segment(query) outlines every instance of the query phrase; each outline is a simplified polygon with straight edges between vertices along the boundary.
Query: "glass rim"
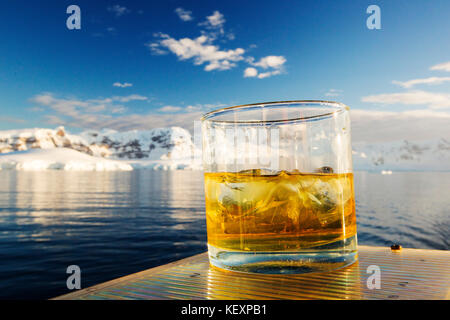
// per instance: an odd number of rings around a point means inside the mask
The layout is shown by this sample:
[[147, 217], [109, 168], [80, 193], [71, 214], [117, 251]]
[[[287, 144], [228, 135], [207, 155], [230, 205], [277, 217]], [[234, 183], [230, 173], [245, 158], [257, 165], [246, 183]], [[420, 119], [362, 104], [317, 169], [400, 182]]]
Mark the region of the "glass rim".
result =
[[[340, 102], [324, 100], [290, 100], [288, 101], [278, 101], [257, 103], [240, 105], [226, 107], [210, 111], [202, 115], [200, 119], [202, 122], [207, 121], [215, 123], [237, 123], [241, 124], [268, 123], [273, 123], [288, 122], [315, 119], [325, 118], [335, 114], [351, 110], [348, 106]], [[272, 105], [277, 105], [281, 105], [288, 106], [292, 104], [300, 104], [298, 105], [307, 104], [326, 105], [330, 106], [337, 107], [335, 111], [329, 112], [325, 112], [310, 116], [300, 117], [295, 117], [283, 119], [269, 120], [215, 120], [211, 118], [218, 114], [235, 110], [242, 109], [249, 107], [254, 107], [261, 106], [261, 108]]]

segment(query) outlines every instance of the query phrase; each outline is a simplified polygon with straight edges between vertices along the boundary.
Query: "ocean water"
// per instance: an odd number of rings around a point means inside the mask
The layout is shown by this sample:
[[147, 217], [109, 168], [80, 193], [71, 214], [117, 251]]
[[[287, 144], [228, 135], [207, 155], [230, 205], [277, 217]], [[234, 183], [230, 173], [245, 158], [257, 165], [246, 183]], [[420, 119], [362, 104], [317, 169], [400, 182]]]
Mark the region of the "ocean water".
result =
[[[69, 265], [78, 265], [81, 269], [81, 284], [82, 288], [186, 257], [206, 250], [206, 232], [204, 208], [203, 177], [202, 172], [180, 171], [167, 172], [139, 170], [131, 172], [65, 172], [61, 171], [33, 172], [0, 171], [0, 299], [45, 299], [69, 292], [66, 286], [66, 270]], [[389, 176], [358, 171], [355, 175], [355, 188], [359, 244], [388, 246], [395, 242], [407, 247], [449, 250], [450, 220], [450, 172], [429, 172], [395, 173]]]

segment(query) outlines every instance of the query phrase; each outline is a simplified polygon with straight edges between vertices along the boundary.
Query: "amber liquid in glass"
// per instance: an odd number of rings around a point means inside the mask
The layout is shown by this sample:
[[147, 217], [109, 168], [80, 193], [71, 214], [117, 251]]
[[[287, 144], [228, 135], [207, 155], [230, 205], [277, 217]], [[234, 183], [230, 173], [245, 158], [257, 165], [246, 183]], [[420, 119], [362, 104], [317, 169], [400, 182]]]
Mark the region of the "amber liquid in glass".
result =
[[352, 173], [341, 174], [327, 173], [306, 173], [281, 171], [275, 174], [258, 169], [234, 173], [205, 173], [206, 212], [207, 222], [208, 245], [231, 251], [258, 252], [285, 252], [308, 251], [356, 236], [356, 220]]

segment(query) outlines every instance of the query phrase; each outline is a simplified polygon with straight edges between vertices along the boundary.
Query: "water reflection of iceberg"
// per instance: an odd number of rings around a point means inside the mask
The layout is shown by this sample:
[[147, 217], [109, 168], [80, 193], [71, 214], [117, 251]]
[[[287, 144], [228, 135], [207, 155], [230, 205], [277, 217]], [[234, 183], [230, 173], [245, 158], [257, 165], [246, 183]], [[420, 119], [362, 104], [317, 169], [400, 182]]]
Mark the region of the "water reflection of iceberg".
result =
[[39, 242], [39, 251], [54, 247], [67, 248], [79, 246], [97, 247], [101, 250], [109, 250], [115, 247], [127, 247], [132, 251], [135, 246], [149, 251], [159, 247], [169, 250], [165, 255], [156, 255], [164, 257], [170, 252], [191, 252], [192, 248], [205, 248], [206, 234], [204, 207], [203, 176], [201, 172], [184, 171], [164, 172], [149, 170], [137, 170], [129, 172], [80, 172], [46, 171], [29, 172], [23, 171], [0, 171], [0, 222], [6, 231], [2, 236], [9, 241], [34, 243]]
[[[157, 172], [149, 170], [138, 170], [130, 172], [80, 172], [46, 171], [27, 172], [23, 171], [1, 171], [2, 179], [0, 200], [10, 208], [14, 208], [16, 217], [25, 216], [33, 219], [33, 223], [48, 224], [54, 223], [56, 219], [72, 215], [105, 218], [105, 215], [118, 215], [115, 209], [130, 208], [136, 215], [145, 214], [153, 210], [160, 211], [166, 208], [168, 217], [175, 220], [191, 220], [193, 216], [199, 214], [199, 208], [204, 207], [203, 186], [203, 176], [201, 172], [185, 171], [179, 171]], [[48, 222], [46, 217], [51, 218]]]
[[104, 218], [108, 211], [100, 208], [117, 207], [125, 207], [129, 205], [126, 195], [130, 193], [132, 175], [128, 172], [80, 172], [46, 171], [27, 172], [23, 171], [2, 171], [2, 183], [1, 187], [2, 195], [8, 195], [8, 199], [0, 199], [4, 203], [8, 203], [8, 207], [15, 212], [9, 219], [16, 219], [16, 224], [38, 224], [42, 226], [63, 223], [73, 223], [71, 216], [95, 218], [93, 217], [100, 216]]

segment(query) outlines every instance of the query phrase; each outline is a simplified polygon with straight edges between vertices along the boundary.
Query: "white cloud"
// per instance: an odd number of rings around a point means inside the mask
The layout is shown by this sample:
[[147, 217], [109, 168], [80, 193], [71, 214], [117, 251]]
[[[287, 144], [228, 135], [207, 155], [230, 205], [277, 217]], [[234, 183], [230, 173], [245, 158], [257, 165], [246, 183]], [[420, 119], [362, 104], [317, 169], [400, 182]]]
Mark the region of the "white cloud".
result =
[[257, 69], [256, 69], [252, 67], [249, 67], [245, 69], [244, 73], [244, 77], [256, 77], [258, 73]]
[[372, 95], [361, 98], [363, 102], [368, 102], [382, 104], [391, 104], [414, 105], [426, 105], [433, 109], [446, 108], [450, 108], [450, 94], [446, 93], [439, 93], [423, 91], [408, 91], [410, 92], [396, 93], [384, 94]]
[[350, 112], [351, 116], [352, 140], [353, 143], [362, 143], [385, 142], [403, 140], [424, 140], [448, 137], [449, 131], [450, 113], [446, 112], [426, 109], [402, 111], [397, 112], [393, 111], [377, 111], [352, 109]]
[[281, 68], [286, 61], [285, 57], [281, 56], [267, 56], [263, 58], [262, 58], [257, 62], [253, 62], [252, 58], [249, 59], [250, 64], [254, 66], [260, 67], [264, 69], [270, 68], [274, 68], [278, 69]]
[[142, 100], [140, 101], [147, 100], [148, 100], [148, 97], [143, 96], [135, 94], [131, 94], [133, 95], [125, 96], [116, 96], [112, 97], [113, 102], [114, 101], [127, 102], [137, 100]]
[[[180, 113], [175, 116], [172, 114], [132, 114], [115, 117], [92, 123], [87, 122], [85, 128], [91, 128], [95, 129], [102, 128], [111, 128], [119, 131], [123, 131], [135, 129], [140, 130], [173, 126], [179, 126], [187, 129], [193, 132], [194, 121], [199, 121], [203, 113], [201, 112], [190, 112], [188, 113]], [[79, 127], [81, 125], [75, 122], [71, 124]]]
[[193, 20], [192, 13], [191, 11], [184, 10], [184, 9], [180, 7], [175, 9], [175, 12], [179, 17], [182, 21], [189, 21]]
[[187, 106], [186, 109], [186, 111], [191, 112], [197, 111], [201, 111], [202, 109], [202, 107], [200, 106]]
[[222, 37], [221, 42], [225, 42], [229, 40], [234, 40], [236, 37], [234, 33], [230, 32], [225, 32], [224, 26], [226, 21], [223, 14], [216, 10], [212, 15], [206, 17], [205, 21], [197, 24], [205, 29], [200, 31], [202, 34], [207, 36], [210, 39], [214, 40], [218, 38], [218, 37]]
[[212, 15], [206, 17], [206, 21], [199, 24], [200, 25], [204, 26], [211, 29], [217, 29], [222, 30], [222, 34], [223, 32], [223, 27], [226, 21], [224, 17], [218, 10], [214, 11]]
[[147, 100], [148, 98], [140, 95], [116, 96], [110, 98], [85, 100], [73, 99], [55, 98], [51, 93], [43, 93], [30, 98], [31, 102], [38, 104], [38, 105], [48, 107], [57, 113], [59, 118], [62, 116], [73, 120], [74, 121], [82, 121], [79, 123], [83, 123], [89, 119], [104, 119], [110, 117], [110, 114], [116, 114], [125, 112], [126, 108], [122, 105], [116, 103], [118, 102], [123, 103], [135, 100]]
[[234, 33], [230, 32], [225, 32], [224, 26], [226, 21], [223, 14], [216, 10], [212, 15], [206, 17], [206, 20], [197, 24], [204, 28], [201, 30], [201, 34], [206, 36], [210, 39], [214, 40], [220, 37], [222, 42], [225, 42], [229, 40], [234, 40], [236, 37]]
[[441, 84], [445, 82], [450, 82], [450, 77], [430, 77], [428, 78], [418, 79], [414, 79], [407, 81], [403, 82], [399, 81], [392, 81], [392, 83], [400, 86], [404, 88], [411, 88], [416, 85], [423, 84], [432, 85], [436, 85]]
[[163, 107], [159, 109], [158, 110], [158, 111], [163, 112], [176, 112], [181, 110], [183, 108], [176, 106], [172, 106], [168, 105]]
[[[78, 99], [56, 98], [52, 93], [42, 93], [31, 98], [30, 101], [36, 103], [38, 108], [45, 107], [55, 112], [44, 116], [48, 124], [55, 125], [62, 125], [75, 128], [94, 129], [110, 128], [121, 131], [136, 129], [140, 130], [172, 126], [178, 126], [183, 127], [189, 130], [193, 130], [194, 121], [199, 121], [202, 115], [207, 111], [225, 106], [222, 104], [191, 105], [186, 107], [166, 106], [161, 108], [155, 112], [144, 114], [123, 114], [127, 109], [119, 103], [134, 100], [147, 100], [147, 98], [139, 95], [132, 95], [124, 97], [115, 96], [108, 98], [92, 99], [82, 100]], [[177, 111], [176, 115], [171, 112]]]
[[280, 74], [282, 72], [279, 70], [275, 70], [273, 71], [264, 72], [259, 74], [258, 73], [258, 78], [261, 79], [263, 79], [271, 76]]
[[325, 96], [332, 97], [336, 97], [341, 95], [343, 91], [338, 89], [329, 89], [328, 92], [325, 93]]
[[[389, 111], [351, 110], [353, 138], [354, 142], [382, 142], [400, 140], [424, 140], [440, 138], [448, 138], [449, 133], [450, 115], [450, 93], [434, 92], [419, 90], [408, 90], [410, 91], [365, 96], [360, 99], [364, 102], [389, 105], [420, 106], [426, 106], [426, 109], [416, 109], [401, 111]], [[392, 82], [404, 88], [408, 89], [421, 84], [434, 85], [450, 81], [450, 77], [428, 77], [430, 78], [413, 79], [405, 82], [397, 81]], [[430, 67], [431, 70], [443, 70], [450, 71], [450, 62]]]
[[189, 112], [194, 112], [201, 111], [204, 113], [205, 113], [212, 110], [216, 110], [230, 105], [220, 103], [216, 103], [214, 104], [205, 104], [189, 105], [186, 107], [185, 107], [184, 111]]
[[74, 117], [68, 117], [64, 115], [51, 115], [45, 116], [47, 122], [53, 125], [62, 125], [72, 127], [87, 129], [101, 129], [106, 128], [121, 131], [134, 130], [132, 129], [141, 130], [173, 126], [179, 126], [192, 131], [194, 126], [194, 121], [199, 121], [204, 112], [196, 111], [194, 112], [179, 113], [175, 116], [172, 114], [157, 114], [153, 113], [147, 114], [134, 114], [120, 115], [98, 114], [80, 114]]
[[[56, 113], [45, 115], [47, 122], [53, 125], [64, 125], [70, 127], [93, 129], [109, 128], [121, 131], [135, 129], [139, 130], [172, 126], [180, 126], [192, 131], [194, 122], [199, 120], [204, 112], [225, 106], [224, 104], [208, 105], [192, 105], [185, 107], [164, 106], [160, 109], [172, 112], [177, 111], [176, 115], [172, 113], [122, 114], [126, 109], [122, 106], [114, 103], [119, 101], [118, 97], [84, 100], [55, 98], [52, 94], [44, 93], [30, 99], [40, 106], [48, 107]], [[422, 109], [409, 111], [383, 111], [352, 109], [351, 114], [352, 140], [354, 144], [361, 143], [386, 142], [406, 139], [411, 141], [416, 140], [423, 140], [448, 137], [448, 125], [450, 121], [450, 112], [439, 110]], [[102, 105], [105, 109], [100, 111]], [[97, 112], [92, 111], [97, 108]]]
[[111, 113], [116, 114], [123, 113], [127, 111], [127, 110], [124, 106], [116, 105], [110, 108]]
[[148, 100], [148, 97], [143, 96], [135, 94], [131, 94], [133, 95], [123, 96], [114, 96], [109, 98], [99, 99], [94, 99], [86, 100], [87, 103], [102, 104], [109, 104], [115, 101], [124, 102], [139, 100], [143, 101], [144, 100]]
[[163, 55], [168, 54], [168, 51], [164, 50], [162, 50], [160, 44], [158, 43], [147, 43], [146, 46], [151, 50], [152, 54], [157, 55]]
[[110, 6], [106, 9], [110, 12], [114, 13], [116, 17], [118, 17], [122, 16], [131, 12], [132, 11], [123, 6], [116, 4], [117, 5]]
[[114, 85], [112, 86], [117, 87], [124, 88], [128, 87], [132, 87], [133, 85], [132, 83], [128, 83], [126, 82], [122, 83], [118, 82], [116, 82], [112, 84]]
[[445, 71], [450, 72], [450, 61], [446, 62], [432, 66], [431, 68], [430, 66], [430, 70], [434, 70]]
[[214, 11], [213, 15], [207, 17], [207, 20], [212, 27], [222, 27], [225, 22], [224, 16], [218, 11]]
[[161, 47], [166, 48], [171, 52], [178, 56], [180, 60], [184, 60], [193, 59], [195, 65], [201, 65], [206, 64], [204, 71], [221, 70], [227, 70], [236, 66], [236, 62], [244, 59], [243, 56], [245, 50], [241, 48], [226, 50], [221, 50], [218, 46], [211, 44], [213, 40], [204, 35], [198, 37], [194, 39], [184, 38], [177, 40], [165, 34], [158, 34], [161, 38], [157, 44], [151, 43], [147, 45], [151, 50], [158, 49], [159, 51]]
[[91, 104], [83, 101], [71, 99], [59, 99], [55, 98], [50, 94], [43, 94], [35, 96], [31, 100], [31, 101], [41, 105], [51, 107], [55, 111], [61, 114], [67, 115], [72, 117], [78, 115], [77, 109], [82, 108], [88, 111], [90, 107], [96, 107], [97, 105], [101, 105], [101, 103], [95, 104]]
[[264, 72], [258, 74], [258, 70], [255, 68], [247, 68], [244, 72], [244, 77], [256, 77], [260, 79], [266, 78], [275, 75], [281, 74], [283, 67], [284, 63], [286, 62], [286, 58], [282, 56], [268, 56], [261, 58], [258, 62], [254, 62], [255, 59], [253, 57], [249, 57], [245, 60], [252, 66], [262, 68], [263, 70], [272, 69], [268, 71]]
[[[450, 113], [440, 111], [424, 109], [420, 110], [395, 112], [391, 111], [378, 111], [351, 109], [351, 116], [352, 140], [353, 144], [396, 141], [405, 139], [412, 141], [448, 137], [448, 124], [450, 120]], [[188, 106], [175, 115], [170, 113], [164, 114], [158, 113], [117, 115], [101, 113], [97, 114], [86, 114], [78, 113], [72, 117], [59, 113], [45, 117], [50, 124], [91, 129], [109, 128], [121, 131], [134, 129], [141, 130], [161, 127], [180, 126], [192, 131], [194, 122], [199, 120], [205, 111], [222, 107], [223, 105], [208, 106], [204, 105]], [[39, 100], [56, 102], [48, 97]]]
[[[205, 30], [201, 30], [201, 35], [196, 38], [186, 38], [176, 39], [169, 35], [160, 32], [153, 34], [158, 40], [145, 44], [154, 55], [163, 55], [170, 52], [174, 54], [181, 60], [192, 60], [195, 65], [204, 65], [204, 71], [221, 70], [228, 70], [236, 67], [239, 61], [245, 60], [254, 68], [247, 68], [244, 72], [244, 77], [256, 77], [261, 79], [280, 74], [284, 72], [285, 57], [272, 55], [261, 58], [259, 61], [255, 62], [255, 58], [243, 56], [246, 52], [243, 48], [227, 49], [223, 49], [214, 42], [221, 36], [221, 43], [235, 39], [235, 34], [228, 32], [226, 34], [223, 28], [226, 21], [223, 15], [217, 10], [211, 15], [206, 17], [206, 21], [197, 24], [203, 26]], [[176, 11], [179, 14], [189, 12], [181, 8], [177, 8]], [[265, 71], [258, 73], [258, 68]], [[249, 48], [254, 48], [257, 46], [253, 44]]]

